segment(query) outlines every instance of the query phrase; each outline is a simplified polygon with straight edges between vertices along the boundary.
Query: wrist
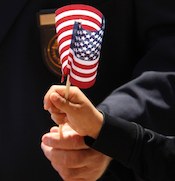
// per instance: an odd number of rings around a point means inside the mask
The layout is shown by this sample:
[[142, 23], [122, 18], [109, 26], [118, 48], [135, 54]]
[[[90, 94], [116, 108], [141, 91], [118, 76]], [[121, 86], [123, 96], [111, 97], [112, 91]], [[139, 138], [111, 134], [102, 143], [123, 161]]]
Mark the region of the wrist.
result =
[[97, 138], [101, 130], [103, 123], [103, 114], [97, 110], [96, 109], [96, 113], [95, 116], [96, 114], [94, 121], [95, 119], [93, 126], [92, 124], [92, 128], [88, 136], [89, 136], [95, 139]]

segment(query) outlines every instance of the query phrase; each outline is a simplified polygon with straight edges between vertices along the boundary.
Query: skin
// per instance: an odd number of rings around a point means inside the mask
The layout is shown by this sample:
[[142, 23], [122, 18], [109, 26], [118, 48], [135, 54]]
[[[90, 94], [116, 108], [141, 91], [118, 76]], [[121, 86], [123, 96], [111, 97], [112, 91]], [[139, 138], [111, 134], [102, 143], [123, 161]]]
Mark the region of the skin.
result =
[[63, 124], [68, 123], [68, 125], [82, 136], [89, 136], [95, 139], [96, 139], [101, 129], [103, 122], [103, 116], [93, 105], [81, 91], [76, 87], [71, 87], [69, 93], [68, 99], [67, 101], [64, 97], [65, 91], [65, 86], [52, 86], [48, 91], [45, 96], [44, 99], [44, 109], [49, 111], [51, 115], [52, 120], [56, 122], [55, 123], [59, 124]]
[[53, 167], [60, 175], [65, 181], [92, 181], [96, 180], [102, 176], [109, 164], [109, 163], [113, 159], [93, 149], [88, 147], [84, 142], [84, 136], [90, 136], [93, 138], [97, 138], [103, 123], [103, 115], [99, 112], [79, 89], [75, 87], [70, 88], [68, 100], [64, 99], [65, 90], [65, 86], [52, 86], [45, 95], [44, 100], [44, 109], [49, 111], [53, 120], [58, 124], [63, 124], [62, 130], [60, 133], [58, 127], [51, 128], [50, 132], [43, 135], [42, 140], [41, 147], [46, 157], [50, 160]]
[[53, 167], [65, 181], [92, 181], [96, 180], [102, 176], [102, 175], [105, 171], [111, 160], [111, 158], [99, 152], [88, 147], [84, 142], [84, 138], [77, 133], [73, 130], [66, 124], [65, 124], [62, 129], [62, 134], [60, 135], [58, 127], [55, 127], [51, 128], [50, 132], [43, 135], [42, 140], [41, 147], [46, 157], [50, 160]]

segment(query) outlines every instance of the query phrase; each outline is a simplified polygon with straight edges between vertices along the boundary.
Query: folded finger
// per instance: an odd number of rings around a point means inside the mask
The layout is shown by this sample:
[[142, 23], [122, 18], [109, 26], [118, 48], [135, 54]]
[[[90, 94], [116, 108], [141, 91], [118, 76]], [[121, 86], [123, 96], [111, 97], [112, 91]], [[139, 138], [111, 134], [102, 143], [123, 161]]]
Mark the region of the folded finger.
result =
[[77, 168], [68, 168], [62, 167], [52, 162], [51, 163], [53, 167], [59, 174], [63, 179], [63, 180], [80, 181], [92, 181], [96, 180], [101, 177], [102, 174], [98, 167], [96, 168], [92, 167], [88, 165], [83, 167]]
[[51, 133], [58, 133], [59, 131], [59, 127], [57, 126], [53, 126], [50, 130]]
[[62, 97], [65, 93], [65, 86], [62, 86], [54, 85], [52, 86], [51, 86], [49, 90], [47, 92], [44, 97], [44, 102], [43, 100], [44, 104], [44, 109], [47, 110], [49, 109], [52, 104], [51, 100], [50, 99], [50, 95], [55, 92], [59, 93]]
[[57, 149], [50, 147], [47, 146], [42, 143], [41, 146], [46, 157], [52, 162], [63, 167], [72, 168], [76, 168], [83, 167], [87, 164], [88, 160], [88, 157], [90, 153], [89, 149], [79, 150], [65, 150]]
[[90, 148], [85, 144], [84, 139], [85, 138], [79, 135], [79, 134], [72, 130], [73, 131], [63, 131], [61, 135], [60, 134], [59, 132], [54, 132], [48, 133], [44, 135], [43, 134], [42, 140], [45, 145], [59, 149], [75, 150], [84, 149]]
[[67, 118], [65, 113], [55, 113], [57, 114], [52, 113], [51, 115], [51, 119], [57, 124], [59, 125], [62, 124], [66, 123], [66, 119], [67, 121], [66, 117]]
[[64, 180], [79, 181], [83, 181], [87, 180], [88, 176], [88, 171], [87, 167], [75, 168], [67, 168], [59, 166], [52, 162], [52, 164], [51, 162], [53, 168], [57, 171], [62, 178]]

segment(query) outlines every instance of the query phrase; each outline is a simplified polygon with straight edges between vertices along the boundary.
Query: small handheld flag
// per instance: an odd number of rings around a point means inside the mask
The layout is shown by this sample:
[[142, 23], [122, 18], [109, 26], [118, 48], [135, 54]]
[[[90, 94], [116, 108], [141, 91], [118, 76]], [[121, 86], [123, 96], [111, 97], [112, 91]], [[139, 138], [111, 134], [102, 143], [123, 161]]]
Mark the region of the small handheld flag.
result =
[[86, 5], [78, 4], [74, 4], [76, 5], [71, 5], [65, 6], [56, 10], [55, 15], [57, 39], [59, 49], [60, 59], [62, 66], [62, 82], [66, 73], [70, 78], [70, 82], [71, 84], [83, 89], [91, 87], [95, 83], [101, 47], [103, 35], [104, 33], [105, 21], [104, 17], [100, 11], [93, 7]]
[[[67, 74], [67, 79], [65, 97], [67, 100], [68, 98], [70, 83], [80, 88], [89, 88], [95, 83], [98, 65], [99, 60], [103, 34], [104, 34], [105, 20], [103, 14], [95, 8], [87, 5], [77, 4], [72, 5], [68, 5], [58, 9], [55, 13], [55, 17], [57, 37], [58, 46], [62, 68], [62, 81], [64, 80], [64, 76]], [[59, 131], [61, 135], [62, 126], [61, 124]]]

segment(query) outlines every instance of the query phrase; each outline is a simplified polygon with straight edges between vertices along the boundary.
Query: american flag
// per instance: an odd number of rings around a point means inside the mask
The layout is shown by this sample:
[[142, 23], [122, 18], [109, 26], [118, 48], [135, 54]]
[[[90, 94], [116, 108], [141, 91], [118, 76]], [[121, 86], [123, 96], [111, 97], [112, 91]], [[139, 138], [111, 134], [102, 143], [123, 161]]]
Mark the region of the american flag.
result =
[[[60, 8], [55, 12], [56, 18], [55, 17], [56, 25], [57, 39], [58, 43], [61, 65], [62, 63], [62, 70], [63, 78], [65, 74], [70, 74], [70, 80], [71, 84], [78, 86], [80, 88], [86, 88], [90, 87], [94, 84], [96, 77], [97, 70], [100, 53], [103, 34], [104, 28], [104, 17], [101, 12], [91, 6], [83, 5], [75, 4], [77, 5], [70, 5]], [[81, 19], [81, 23], [79, 22]]]

